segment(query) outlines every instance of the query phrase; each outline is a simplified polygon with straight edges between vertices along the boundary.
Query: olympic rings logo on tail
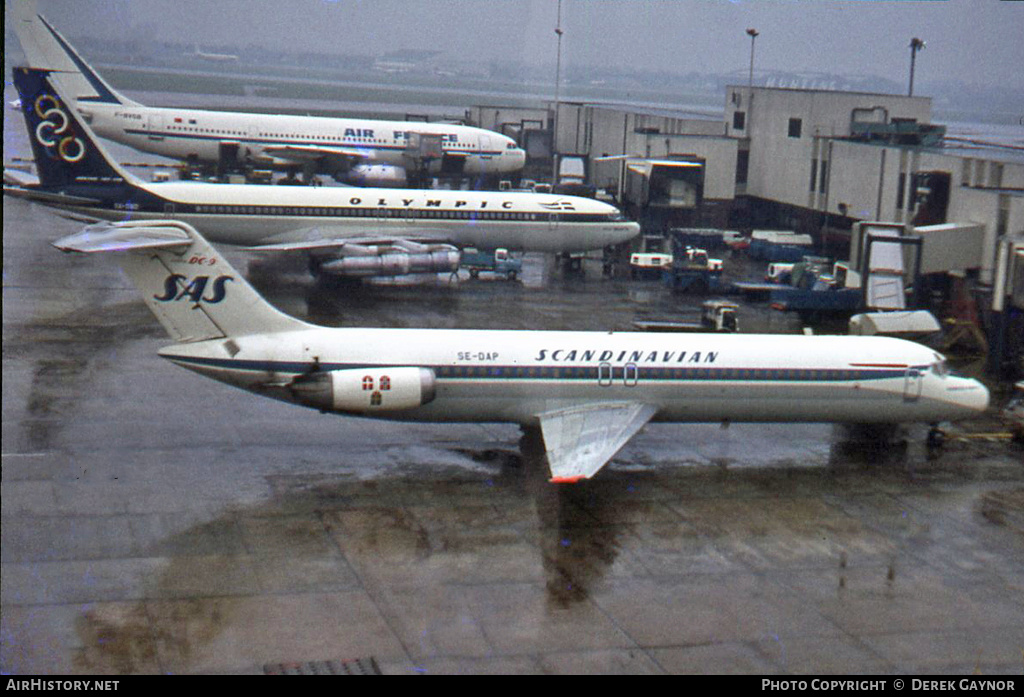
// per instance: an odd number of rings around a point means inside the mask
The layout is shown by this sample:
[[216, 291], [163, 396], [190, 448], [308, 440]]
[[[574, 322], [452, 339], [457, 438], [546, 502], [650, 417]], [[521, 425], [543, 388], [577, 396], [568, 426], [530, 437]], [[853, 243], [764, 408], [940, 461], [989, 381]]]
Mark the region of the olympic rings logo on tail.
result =
[[73, 164], [80, 161], [84, 158], [87, 151], [84, 141], [71, 132], [71, 119], [63, 109], [59, 100], [51, 94], [43, 93], [36, 98], [33, 107], [36, 114], [42, 120], [35, 129], [35, 136], [38, 143], [49, 150], [55, 149], [58, 157], [66, 162]]

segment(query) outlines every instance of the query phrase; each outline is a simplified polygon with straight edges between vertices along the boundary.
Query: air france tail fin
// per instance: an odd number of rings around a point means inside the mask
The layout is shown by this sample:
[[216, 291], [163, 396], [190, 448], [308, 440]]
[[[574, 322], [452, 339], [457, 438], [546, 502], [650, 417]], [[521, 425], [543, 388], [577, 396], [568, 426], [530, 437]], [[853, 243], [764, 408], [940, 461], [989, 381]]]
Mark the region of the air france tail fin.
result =
[[65, 252], [122, 252], [121, 266], [141, 292], [146, 303], [175, 341], [182, 343], [302, 329], [310, 326], [273, 308], [191, 225], [176, 221], [131, 221], [119, 223], [101, 223], [87, 227], [80, 232], [53, 242], [54, 246]]
[[127, 182], [138, 183], [137, 179], [114, 162], [62, 90], [54, 81], [50, 71], [20, 67], [13, 70], [14, 84], [18, 92], [33, 152], [41, 187], [45, 189], [61, 188], [74, 184], [114, 184]]
[[15, 32], [25, 53], [29, 67], [48, 70], [59, 73], [68, 98], [78, 102], [96, 102], [129, 106], [141, 106], [125, 97], [108, 84], [77, 52], [65, 38], [41, 15], [29, 15], [13, 21]]

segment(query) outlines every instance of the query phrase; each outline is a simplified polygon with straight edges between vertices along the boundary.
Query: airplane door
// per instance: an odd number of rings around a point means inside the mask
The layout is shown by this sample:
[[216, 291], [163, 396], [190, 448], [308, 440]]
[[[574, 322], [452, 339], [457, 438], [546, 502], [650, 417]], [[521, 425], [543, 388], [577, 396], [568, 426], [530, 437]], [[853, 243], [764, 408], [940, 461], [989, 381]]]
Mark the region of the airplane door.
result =
[[149, 113], [147, 121], [148, 140], [160, 141], [164, 140], [163, 130], [164, 128], [164, 119], [161, 114], [153, 113]]
[[393, 211], [383, 206], [378, 206], [375, 215], [375, 219], [378, 226], [381, 230], [386, 230], [391, 226], [390, 215], [392, 212], [400, 215], [400, 211]]
[[613, 370], [611, 364], [606, 362], [599, 363], [598, 372], [598, 381], [600, 386], [609, 386], [612, 384], [613, 376]]
[[922, 394], [923, 374], [921, 370], [917, 368], [908, 368], [905, 374], [904, 391], [904, 402], [916, 402]]
[[489, 159], [493, 156], [488, 152], [492, 150], [492, 144], [490, 136], [483, 133], [480, 137], [480, 154], [482, 158]]
[[244, 153], [246, 158], [253, 157], [254, 152], [258, 152], [258, 143], [260, 136], [260, 132], [258, 126], [253, 124], [248, 126], [248, 138], [249, 142], [246, 145]]
[[558, 231], [559, 219], [559, 214], [554, 212], [546, 214], [548, 222], [547, 229], [549, 239], [554, 239]]
[[462, 154], [445, 153], [442, 157], [440, 174], [450, 176], [455, 176], [462, 175], [466, 168], [466, 156]]
[[638, 384], [639, 373], [638, 366], [634, 363], [627, 363], [624, 369], [624, 385], [628, 387], [632, 387]]

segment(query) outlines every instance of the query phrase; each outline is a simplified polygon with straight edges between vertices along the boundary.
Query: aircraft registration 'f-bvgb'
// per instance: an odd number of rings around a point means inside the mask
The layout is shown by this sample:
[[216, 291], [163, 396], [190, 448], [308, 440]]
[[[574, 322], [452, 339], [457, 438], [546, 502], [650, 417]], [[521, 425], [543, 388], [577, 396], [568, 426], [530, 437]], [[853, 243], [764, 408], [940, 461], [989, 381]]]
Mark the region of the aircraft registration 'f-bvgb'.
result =
[[173, 220], [94, 225], [54, 243], [61, 251], [122, 252], [121, 265], [176, 343], [159, 351], [163, 357], [191, 370], [252, 392], [333, 413], [427, 422], [510, 422], [541, 429], [553, 482], [571, 482], [592, 476], [648, 422], [777, 422], [932, 423], [975, 416], [988, 407], [989, 391], [977, 381], [949, 374], [942, 356], [923, 346], [903, 340], [877, 337], [479, 330], [320, 328], [273, 309], [191, 226]]
[[639, 224], [627, 220], [616, 207], [589, 198], [526, 192], [457, 191], [174, 182], [144, 183], [113, 161], [68, 101], [49, 71], [16, 67], [13, 72], [34, 155], [40, 182], [4, 187], [4, 193], [50, 205], [87, 221], [172, 218], [193, 224], [214, 242], [248, 246], [257, 251], [304, 251], [313, 257], [312, 269], [332, 274], [364, 276], [455, 271], [459, 261], [458, 247], [531, 252], [584, 252], [623, 242], [639, 234]]
[[[108, 84], [42, 16], [29, 16], [13, 22], [30, 67], [57, 71], [74, 101], [68, 102], [88, 115], [92, 127], [99, 135], [146, 152], [183, 160], [232, 167], [300, 168], [312, 173], [328, 174], [341, 181], [370, 185], [402, 185], [409, 165], [420, 167], [413, 158], [417, 141], [434, 144], [426, 149], [428, 174], [447, 176], [505, 176], [522, 170], [527, 156], [512, 138], [484, 129], [454, 124], [253, 113], [152, 107], [130, 100]], [[197, 48], [194, 56], [208, 60], [238, 59], [234, 56], [201, 53]]]

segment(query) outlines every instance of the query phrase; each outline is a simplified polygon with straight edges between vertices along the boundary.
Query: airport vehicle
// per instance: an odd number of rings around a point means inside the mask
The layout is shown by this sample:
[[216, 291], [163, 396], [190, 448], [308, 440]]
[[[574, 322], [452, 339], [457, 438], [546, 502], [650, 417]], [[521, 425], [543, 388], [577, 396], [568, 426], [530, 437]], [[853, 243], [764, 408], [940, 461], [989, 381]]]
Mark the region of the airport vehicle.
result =
[[472, 279], [478, 278], [481, 272], [484, 271], [504, 276], [509, 280], [515, 280], [522, 269], [522, 260], [514, 257], [507, 249], [500, 248], [490, 252], [484, 252], [476, 250], [465, 250], [462, 254], [460, 267], [468, 270]]
[[50, 72], [17, 67], [13, 71], [40, 179], [37, 185], [5, 186], [4, 192], [55, 207], [86, 220], [176, 218], [201, 228], [210, 239], [263, 251], [301, 251], [309, 254], [313, 272], [345, 276], [393, 275], [454, 271], [458, 265], [458, 247], [471, 246], [484, 250], [502, 248], [516, 251], [571, 252], [598, 249], [628, 240], [639, 233], [639, 225], [626, 220], [614, 206], [589, 199], [538, 193], [280, 186], [191, 182], [144, 182], [116, 164], [50, 79]]
[[799, 262], [808, 252], [812, 248], [813, 241], [810, 235], [781, 230], [753, 230], [747, 250], [747, 254], [753, 259], [762, 259], [769, 262]]
[[740, 232], [729, 230], [723, 233], [723, 243], [734, 253], [740, 252], [748, 249], [750, 245], [750, 238], [743, 236]]
[[634, 321], [633, 325], [643, 331], [688, 332], [739, 332], [738, 311], [739, 305], [728, 300], [716, 299], [703, 301], [699, 321], [662, 320], [654, 319], [642, 319]]
[[787, 283], [778, 282], [770, 294], [770, 304], [773, 309], [798, 313], [805, 322], [831, 316], [850, 316], [863, 308], [863, 294], [860, 288], [845, 288], [834, 274], [828, 259], [806, 256], [803, 261], [795, 263], [788, 273], [789, 278]]
[[663, 279], [674, 291], [699, 293], [710, 292], [721, 292], [726, 290], [727, 286], [722, 280], [723, 263], [721, 259], [710, 258], [706, 250], [688, 246], [675, 255], [672, 262], [663, 274]]
[[124, 252], [119, 263], [176, 343], [160, 350], [160, 355], [185, 368], [251, 392], [332, 413], [426, 422], [513, 422], [541, 432], [553, 482], [572, 482], [595, 475], [647, 422], [744, 421], [935, 422], [974, 416], [988, 408], [989, 392], [979, 382], [949, 374], [942, 356], [916, 343], [877, 337], [494, 330], [322, 328], [286, 315], [267, 303], [190, 225], [176, 221], [133, 221], [93, 225], [53, 244], [64, 252]]
[[[306, 175], [325, 174], [343, 182], [371, 186], [403, 186], [409, 169], [436, 176], [499, 177], [522, 170], [526, 153], [509, 137], [483, 129], [455, 124], [249, 113], [190, 109], [149, 107], [129, 99], [110, 86], [41, 15], [13, 22], [30, 67], [46, 69], [59, 73], [68, 94], [98, 135], [143, 151], [197, 164], [217, 165], [221, 171], [241, 168], [302, 170]], [[202, 53], [197, 46], [195, 56], [207, 60], [229, 60], [236, 57]]]
[[768, 264], [764, 279], [766, 282], [780, 284], [788, 284], [795, 264], [794, 262], [776, 262]]
[[649, 253], [639, 252], [631, 254], [629, 263], [630, 267], [631, 277], [635, 279], [640, 278], [660, 278], [664, 270], [671, 267], [673, 260], [673, 255], [666, 253]]

